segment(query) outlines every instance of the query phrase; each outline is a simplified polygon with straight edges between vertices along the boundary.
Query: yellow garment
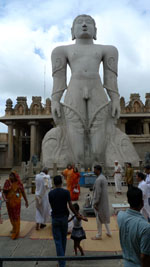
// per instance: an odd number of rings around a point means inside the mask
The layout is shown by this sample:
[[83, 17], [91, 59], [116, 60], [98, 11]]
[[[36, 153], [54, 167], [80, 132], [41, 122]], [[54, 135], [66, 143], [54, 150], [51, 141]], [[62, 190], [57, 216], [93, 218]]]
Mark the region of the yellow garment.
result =
[[133, 168], [127, 168], [125, 174], [125, 180], [127, 184], [133, 184]]

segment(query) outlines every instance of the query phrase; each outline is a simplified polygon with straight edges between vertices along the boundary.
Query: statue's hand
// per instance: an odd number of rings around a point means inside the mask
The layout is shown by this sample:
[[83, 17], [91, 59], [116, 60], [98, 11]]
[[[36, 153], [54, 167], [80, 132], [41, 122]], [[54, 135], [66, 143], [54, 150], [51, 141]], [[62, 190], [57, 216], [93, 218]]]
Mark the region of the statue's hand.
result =
[[60, 103], [56, 101], [52, 101], [52, 115], [54, 119], [55, 120], [56, 120], [61, 117], [61, 108]]
[[113, 117], [117, 119], [119, 119], [120, 115], [120, 103], [119, 98], [112, 101], [112, 117]]

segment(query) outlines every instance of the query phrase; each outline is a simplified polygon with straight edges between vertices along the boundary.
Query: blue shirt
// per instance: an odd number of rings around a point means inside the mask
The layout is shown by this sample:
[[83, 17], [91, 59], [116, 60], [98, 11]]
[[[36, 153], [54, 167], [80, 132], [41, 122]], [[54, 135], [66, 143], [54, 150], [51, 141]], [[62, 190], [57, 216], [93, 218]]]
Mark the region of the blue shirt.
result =
[[124, 267], [141, 266], [140, 254], [143, 254], [150, 255], [150, 225], [143, 216], [140, 212], [131, 209], [127, 209], [129, 210], [119, 212], [117, 218], [119, 228], [120, 240], [121, 245], [123, 252], [124, 263]]

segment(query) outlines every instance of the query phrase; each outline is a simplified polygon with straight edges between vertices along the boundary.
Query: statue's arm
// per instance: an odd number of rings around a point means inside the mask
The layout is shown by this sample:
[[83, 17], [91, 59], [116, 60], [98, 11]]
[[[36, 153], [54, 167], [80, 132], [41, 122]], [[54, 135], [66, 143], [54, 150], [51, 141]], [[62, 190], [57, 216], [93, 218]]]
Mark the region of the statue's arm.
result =
[[65, 48], [63, 47], [58, 47], [53, 50], [51, 58], [52, 62], [52, 71], [53, 81], [52, 100], [52, 113], [54, 117], [54, 119], [61, 116], [60, 109], [60, 101], [64, 91], [67, 88], [66, 79], [67, 60], [65, 54]]
[[115, 117], [119, 118], [120, 114], [120, 100], [118, 90], [117, 78], [118, 72], [118, 52], [116, 48], [112, 46], [105, 46], [104, 49], [103, 60], [103, 64], [104, 82], [104, 88], [106, 88], [108, 94], [112, 102], [112, 116]]

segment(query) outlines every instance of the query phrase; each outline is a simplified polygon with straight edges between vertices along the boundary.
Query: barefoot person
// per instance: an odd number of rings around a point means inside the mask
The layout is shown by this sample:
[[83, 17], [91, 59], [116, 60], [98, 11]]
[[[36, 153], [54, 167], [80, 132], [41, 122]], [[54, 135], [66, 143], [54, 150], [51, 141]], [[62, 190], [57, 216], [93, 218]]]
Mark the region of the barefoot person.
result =
[[62, 172], [62, 174], [64, 177], [66, 181], [67, 189], [67, 191], [68, 189], [70, 193], [71, 191], [71, 186], [73, 173], [73, 169], [71, 164], [68, 164], [66, 169]]
[[52, 186], [50, 178], [50, 175], [48, 175], [48, 168], [44, 167], [40, 173], [36, 175], [36, 180], [35, 178], [36, 184], [36, 230], [39, 230], [39, 228], [43, 228], [47, 225], [45, 224], [50, 221], [50, 206], [48, 198], [48, 194]]
[[[80, 244], [81, 240], [86, 239], [85, 231], [84, 230], [81, 223], [82, 223], [82, 219], [83, 220], [87, 222], [88, 220], [87, 218], [81, 215], [80, 214], [80, 219], [78, 218], [74, 215], [69, 221], [73, 220], [73, 227], [71, 235], [71, 239], [75, 240], [74, 241], [74, 248], [75, 254], [77, 257], [77, 252], [78, 248], [81, 254], [82, 257], [84, 254], [83, 248], [82, 248]], [[76, 212], [79, 212], [80, 207], [79, 206], [76, 202], [74, 205], [73, 203], [74, 209], [75, 207]]]
[[12, 171], [9, 176], [9, 179], [6, 180], [4, 184], [3, 191], [4, 200], [5, 200], [10, 221], [12, 225], [12, 229], [11, 233], [12, 233], [11, 237], [12, 239], [16, 239], [19, 237], [20, 227], [20, 221], [21, 203], [21, 197], [23, 196], [25, 203], [26, 209], [28, 206], [28, 202], [24, 189], [23, 185], [18, 174], [14, 171]]
[[115, 160], [114, 172], [114, 176], [115, 184], [116, 192], [117, 194], [121, 194], [122, 192], [122, 186], [121, 182], [122, 178], [122, 168], [120, 164], [119, 165], [118, 160]]
[[102, 238], [102, 224], [105, 224], [106, 231], [106, 235], [109, 237], [111, 237], [111, 233], [109, 228], [110, 218], [109, 207], [108, 198], [107, 185], [107, 181], [105, 177], [102, 173], [102, 168], [100, 165], [96, 165], [94, 168], [94, 172], [97, 176], [93, 189], [93, 198], [92, 202], [96, 218], [98, 232], [95, 237], [92, 238], [92, 240], [101, 240]]

